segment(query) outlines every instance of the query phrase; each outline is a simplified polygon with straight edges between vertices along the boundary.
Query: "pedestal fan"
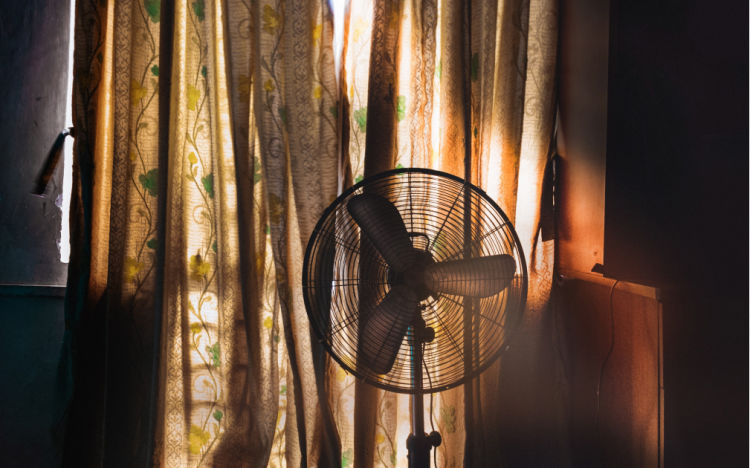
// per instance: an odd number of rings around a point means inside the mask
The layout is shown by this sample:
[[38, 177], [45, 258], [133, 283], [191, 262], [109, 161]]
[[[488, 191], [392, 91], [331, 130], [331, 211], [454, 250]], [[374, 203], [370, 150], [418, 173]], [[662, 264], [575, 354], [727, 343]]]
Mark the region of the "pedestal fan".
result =
[[367, 178], [344, 192], [323, 213], [308, 242], [303, 267], [303, 289], [305, 303], [312, 327], [323, 345], [343, 368], [371, 384], [387, 390], [412, 395], [412, 431], [407, 441], [409, 467], [429, 467], [430, 450], [442, 442], [439, 433], [424, 434], [423, 395], [457, 386], [480, 374], [507, 348], [510, 335], [520, 321], [526, 301], [527, 275], [525, 262], [518, 238], [507, 216], [481, 189], [449, 174], [428, 169], [396, 169]]

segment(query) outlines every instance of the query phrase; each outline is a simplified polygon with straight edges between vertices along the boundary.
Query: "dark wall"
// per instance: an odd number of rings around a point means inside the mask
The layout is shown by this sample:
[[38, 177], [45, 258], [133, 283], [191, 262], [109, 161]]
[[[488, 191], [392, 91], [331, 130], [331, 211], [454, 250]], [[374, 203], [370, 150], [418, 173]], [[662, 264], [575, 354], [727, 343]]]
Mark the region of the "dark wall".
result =
[[55, 467], [59, 459], [57, 445], [53, 432], [59, 420], [62, 394], [57, 391], [56, 379], [64, 328], [63, 309], [64, 287], [0, 287], [0, 381], [0, 458], [0, 467]]
[[605, 275], [655, 285], [664, 290], [665, 464], [669, 466], [746, 466], [748, 457], [748, 54], [747, 2], [612, 1], [608, 118], [605, 242]]
[[[748, 451], [748, 4], [741, 2], [614, 0], [609, 1], [609, 37], [602, 38], [600, 19], [606, 8], [598, 1], [564, 0], [561, 5], [562, 16], [560, 93], [563, 165], [561, 187], [560, 265], [580, 271], [589, 269], [599, 242], [600, 198], [604, 196], [603, 264], [606, 277], [656, 286], [663, 291], [664, 461], [666, 467], [701, 466], [747, 466]], [[607, 41], [607, 77], [599, 76], [602, 40]], [[602, 83], [606, 84], [606, 104], [600, 101]], [[603, 194], [597, 175], [605, 178]]]
[[747, 270], [747, 255], [710, 245], [715, 238], [725, 247], [727, 240], [747, 239], [748, 89], [747, 2], [733, 1], [719, 6], [710, 1], [678, 2], [623, 1], [613, 0], [612, 5], [608, 115], [606, 228], [608, 232], [605, 259], [608, 275], [644, 283], [664, 285], [679, 281], [686, 267], [709, 265], [720, 267], [722, 272], [740, 274]]
[[0, 142], [0, 157], [3, 169], [0, 173], [0, 265], [0, 284], [29, 284], [64, 285], [67, 265], [61, 263], [57, 244], [60, 239], [61, 212], [58, 206], [62, 187], [61, 166], [44, 199], [31, 195], [35, 178], [41, 170], [47, 153], [65, 123], [65, 103], [67, 80], [69, 31], [69, 1], [53, 0], [6, 0], [0, 9], [0, 62], [4, 71], [0, 75]]

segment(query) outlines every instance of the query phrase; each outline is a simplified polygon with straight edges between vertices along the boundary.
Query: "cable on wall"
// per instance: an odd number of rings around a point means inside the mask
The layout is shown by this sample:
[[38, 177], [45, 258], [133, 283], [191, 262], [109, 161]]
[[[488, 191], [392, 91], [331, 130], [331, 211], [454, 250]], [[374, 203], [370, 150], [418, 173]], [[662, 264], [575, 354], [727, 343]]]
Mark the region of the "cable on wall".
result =
[[610, 345], [607, 353], [601, 365], [595, 396], [595, 412], [594, 431], [598, 439], [599, 429], [601, 394], [601, 388], [606, 367], [613, 353], [615, 342], [614, 302], [613, 301], [614, 293], [619, 280], [616, 280], [611, 287], [609, 296], [610, 322]]

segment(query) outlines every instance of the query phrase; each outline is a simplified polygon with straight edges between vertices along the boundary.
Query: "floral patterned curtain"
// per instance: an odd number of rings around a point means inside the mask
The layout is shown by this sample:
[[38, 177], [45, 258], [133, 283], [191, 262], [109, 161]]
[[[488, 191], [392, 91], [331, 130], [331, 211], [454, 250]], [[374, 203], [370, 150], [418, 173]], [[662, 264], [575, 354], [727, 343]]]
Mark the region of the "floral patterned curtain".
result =
[[[75, 80], [77, 179], [72, 217], [75, 258], [71, 264], [68, 299], [67, 367], [74, 391], [68, 411], [65, 458], [68, 465], [245, 466], [406, 466], [406, 438], [409, 432], [409, 398], [369, 387], [337, 367], [311, 333], [301, 295], [301, 266], [305, 245], [321, 212], [346, 187], [377, 171], [400, 166], [432, 167], [463, 176], [463, 102], [471, 100], [474, 181], [497, 199], [517, 228], [530, 261], [530, 300], [522, 346], [533, 353], [540, 345], [539, 321], [550, 291], [552, 246], [537, 239], [542, 180], [553, 123], [557, 14], [555, 0], [472, 2], [470, 97], [463, 96], [463, 3], [457, 0], [367, 1], [346, 3], [341, 72], [336, 69], [333, 14], [327, 1], [190, 0], [177, 2], [165, 13], [159, 0], [122, 0], [107, 2], [77, 1]], [[496, 455], [493, 431], [507, 414], [493, 396], [503, 392], [503, 365], [497, 362], [473, 385], [476, 414], [464, 415], [461, 387], [435, 396], [427, 424], [442, 432], [444, 442], [437, 452], [438, 466], [462, 466], [468, 452], [477, 466]], [[168, 115], [160, 112], [160, 78], [170, 76]], [[163, 17], [171, 21], [171, 50], [159, 50]], [[159, 126], [168, 128], [167, 162], [160, 163]], [[466, 441], [465, 420], [484, 437]], [[159, 66], [168, 53], [171, 68]], [[159, 200], [167, 207], [160, 217]]]

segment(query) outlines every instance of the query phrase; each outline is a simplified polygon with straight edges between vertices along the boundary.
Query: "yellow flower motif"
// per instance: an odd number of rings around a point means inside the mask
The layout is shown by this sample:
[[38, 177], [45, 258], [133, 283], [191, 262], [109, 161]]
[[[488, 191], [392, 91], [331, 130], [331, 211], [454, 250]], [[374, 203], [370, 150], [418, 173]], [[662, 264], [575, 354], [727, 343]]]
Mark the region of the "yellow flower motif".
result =
[[187, 103], [188, 109], [192, 110], [196, 110], [197, 102], [200, 96], [200, 91], [192, 85], [188, 84], [187, 87]]
[[193, 424], [190, 428], [189, 437], [189, 451], [194, 454], [200, 454], [202, 447], [207, 444], [210, 439], [210, 433], [202, 429], [198, 426]]
[[143, 86], [136, 79], [132, 79], [131, 84], [131, 103], [133, 106], [137, 105], [140, 101], [147, 93], [147, 89]]
[[320, 86], [314, 87], [313, 94], [315, 98], [316, 99], [321, 99], [322, 95], [322, 87]]
[[275, 194], [271, 193], [269, 196], [269, 215], [272, 223], [277, 224], [281, 221], [281, 217], [283, 213], [283, 202], [280, 197]]
[[188, 156], [188, 160], [191, 165], [193, 165], [197, 163], [197, 158], [194, 152], [190, 152]]
[[129, 158], [131, 162], [133, 162], [135, 161], [137, 156], [135, 151], [131, 149], [130, 153], [129, 154]]
[[139, 262], [134, 258], [130, 257], [126, 257], [124, 265], [124, 270], [125, 280], [128, 282], [136, 280], [136, 275], [142, 270], [144, 266], [143, 262]]
[[271, 329], [273, 326], [273, 321], [272, 317], [269, 316], [265, 318], [263, 322], [263, 326], [267, 329]]
[[376, 435], [375, 440], [377, 446], [385, 441], [385, 438], [383, 434], [379, 432]]
[[365, 29], [367, 28], [367, 22], [361, 17], [357, 17], [354, 22], [354, 25], [352, 34], [352, 38], [355, 43], [358, 42]]
[[262, 29], [266, 32], [270, 34], [274, 34], [278, 28], [281, 22], [281, 15], [269, 5], [265, 5], [263, 9], [262, 16], [263, 25]]
[[190, 257], [189, 267], [191, 276], [195, 279], [199, 280], [205, 277], [209, 273], [210, 269], [210, 264], [202, 259], [201, 254], [197, 254]]
[[190, 329], [193, 334], [196, 334], [202, 331], [202, 325], [198, 322], [194, 322], [190, 324]]
[[312, 34], [312, 38], [314, 43], [317, 44], [317, 41], [320, 39], [322, 30], [322, 24], [317, 24], [313, 29]]
[[264, 85], [264, 89], [268, 92], [270, 92], [274, 90], [275, 88], [275, 86], [272, 80], [273, 79], [269, 79], [265, 81]]
[[336, 372], [336, 380], [339, 382], [344, 382], [347, 376], [346, 370], [345, 372], [344, 369], [340, 367], [339, 366]]
[[248, 99], [250, 94], [251, 84], [251, 79], [248, 75], [240, 74], [238, 80], [238, 89], [240, 97], [243, 101]]

